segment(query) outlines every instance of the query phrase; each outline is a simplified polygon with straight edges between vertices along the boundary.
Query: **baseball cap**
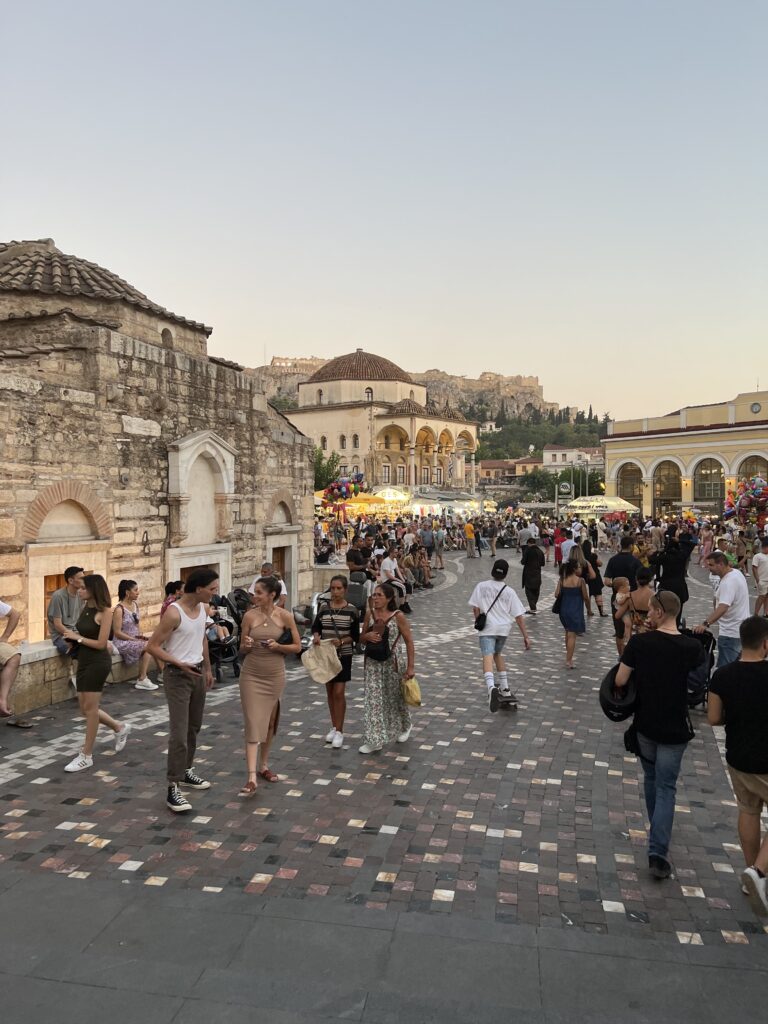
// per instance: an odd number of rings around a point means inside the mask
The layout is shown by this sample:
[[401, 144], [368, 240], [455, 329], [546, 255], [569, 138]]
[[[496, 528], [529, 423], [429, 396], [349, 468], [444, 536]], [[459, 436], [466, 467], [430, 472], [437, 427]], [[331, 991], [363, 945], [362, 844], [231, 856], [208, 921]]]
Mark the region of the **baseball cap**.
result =
[[492, 579], [501, 580], [505, 578], [509, 569], [509, 563], [504, 559], [497, 559], [494, 563], [491, 572]]

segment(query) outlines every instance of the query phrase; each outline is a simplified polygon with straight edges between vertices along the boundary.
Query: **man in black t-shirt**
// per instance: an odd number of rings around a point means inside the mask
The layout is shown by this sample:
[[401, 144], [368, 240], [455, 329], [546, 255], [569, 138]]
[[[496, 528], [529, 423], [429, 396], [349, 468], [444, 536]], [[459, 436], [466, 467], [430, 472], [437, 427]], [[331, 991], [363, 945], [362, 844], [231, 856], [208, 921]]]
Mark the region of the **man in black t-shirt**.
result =
[[636, 730], [639, 755], [644, 774], [644, 793], [649, 822], [649, 869], [654, 878], [663, 879], [672, 875], [668, 854], [674, 817], [676, 785], [684, 752], [693, 734], [688, 713], [687, 675], [704, 659], [704, 647], [699, 641], [682, 635], [677, 631], [676, 618], [680, 610], [680, 599], [670, 591], [660, 591], [651, 598], [647, 619], [650, 632], [633, 636], [626, 645], [616, 677], [616, 688], [622, 688], [633, 676], [637, 692], [633, 725]]
[[621, 549], [620, 553], [612, 556], [608, 561], [604, 575], [605, 586], [611, 587], [615, 578], [625, 577], [629, 579], [630, 588], [633, 592], [637, 588], [636, 575], [642, 564], [632, 553], [634, 542], [632, 536], [622, 536], [621, 541]]
[[742, 886], [758, 914], [768, 914], [768, 895], [766, 891], [766, 874], [768, 870], [768, 835], [761, 841], [761, 815], [764, 805], [768, 807], [768, 662], [768, 620], [761, 616], [751, 616], [740, 623], [741, 656], [739, 660], [725, 665], [714, 673], [709, 689], [708, 720], [712, 726], [725, 724], [726, 742], [726, 759], [738, 807], [738, 834], [747, 867], [742, 875]]

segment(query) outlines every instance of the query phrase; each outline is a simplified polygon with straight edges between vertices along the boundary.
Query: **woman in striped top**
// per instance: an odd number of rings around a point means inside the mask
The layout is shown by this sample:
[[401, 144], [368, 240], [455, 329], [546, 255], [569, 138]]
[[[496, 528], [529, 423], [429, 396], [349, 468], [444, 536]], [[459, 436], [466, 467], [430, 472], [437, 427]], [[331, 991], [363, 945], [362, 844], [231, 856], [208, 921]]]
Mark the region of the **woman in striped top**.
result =
[[319, 644], [320, 640], [330, 640], [336, 646], [342, 670], [326, 686], [332, 728], [326, 736], [326, 743], [337, 749], [343, 746], [343, 731], [346, 708], [345, 685], [351, 678], [352, 661], [355, 645], [359, 639], [360, 631], [358, 610], [346, 600], [347, 580], [343, 575], [335, 575], [330, 582], [330, 602], [320, 606], [312, 627], [314, 643]]

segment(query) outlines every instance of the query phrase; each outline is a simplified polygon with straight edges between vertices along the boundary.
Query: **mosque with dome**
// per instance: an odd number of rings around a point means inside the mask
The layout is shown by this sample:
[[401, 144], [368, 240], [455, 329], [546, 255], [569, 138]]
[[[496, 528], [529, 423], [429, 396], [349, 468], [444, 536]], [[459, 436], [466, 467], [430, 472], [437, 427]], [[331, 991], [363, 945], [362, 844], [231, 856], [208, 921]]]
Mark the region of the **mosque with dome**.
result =
[[478, 427], [447, 403], [441, 408], [427, 397], [427, 388], [390, 360], [359, 349], [326, 362], [298, 387], [298, 407], [285, 412], [286, 417], [327, 455], [339, 454], [341, 475], [363, 472], [371, 485], [397, 485], [414, 490], [427, 486], [464, 488], [472, 484]]

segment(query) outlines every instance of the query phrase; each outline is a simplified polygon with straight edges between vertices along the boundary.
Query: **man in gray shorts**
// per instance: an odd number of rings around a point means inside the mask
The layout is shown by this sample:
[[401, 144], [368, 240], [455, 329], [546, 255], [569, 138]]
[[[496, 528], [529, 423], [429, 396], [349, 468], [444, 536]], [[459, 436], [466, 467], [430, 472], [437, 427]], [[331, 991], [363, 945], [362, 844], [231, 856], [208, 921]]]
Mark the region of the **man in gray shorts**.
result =
[[[65, 586], [55, 591], [51, 597], [47, 611], [47, 621], [51, 640], [58, 653], [64, 656], [70, 656], [74, 663], [76, 658], [76, 647], [67, 642], [62, 635], [64, 630], [74, 630], [85, 603], [78, 595], [83, 584], [84, 572], [82, 567], [70, 566], [64, 570]], [[76, 692], [76, 665], [72, 664], [70, 671], [70, 684]]]

